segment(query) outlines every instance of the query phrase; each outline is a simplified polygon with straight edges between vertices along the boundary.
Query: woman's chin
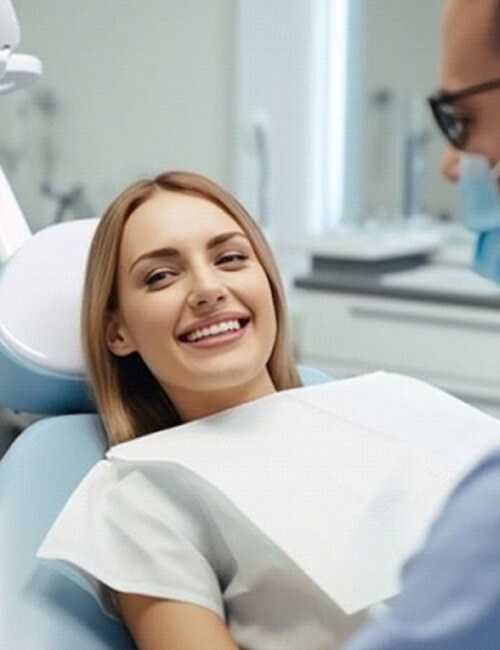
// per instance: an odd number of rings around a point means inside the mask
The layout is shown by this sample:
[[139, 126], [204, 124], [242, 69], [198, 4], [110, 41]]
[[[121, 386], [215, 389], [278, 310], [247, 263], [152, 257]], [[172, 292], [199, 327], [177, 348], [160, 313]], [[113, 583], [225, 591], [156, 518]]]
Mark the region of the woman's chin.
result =
[[265, 367], [264, 359], [261, 364], [255, 364], [255, 356], [253, 359], [253, 363], [249, 365], [249, 356], [246, 354], [237, 359], [235, 354], [231, 359], [227, 358], [212, 359], [210, 360], [206, 359], [203, 364], [197, 364], [196, 369], [194, 364], [189, 364], [189, 380], [184, 383], [190, 387], [193, 392], [212, 392], [227, 391], [241, 387], [249, 386], [258, 381]]

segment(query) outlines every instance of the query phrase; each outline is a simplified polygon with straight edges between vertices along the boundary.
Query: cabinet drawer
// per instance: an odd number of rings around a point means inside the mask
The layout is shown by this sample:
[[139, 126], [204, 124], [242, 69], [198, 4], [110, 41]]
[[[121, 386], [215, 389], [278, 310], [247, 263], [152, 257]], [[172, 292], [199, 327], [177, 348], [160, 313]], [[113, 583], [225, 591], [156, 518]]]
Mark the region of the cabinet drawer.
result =
[[345, 294], [329, 294], [318, 292], [297, 292], [301, 313], [299, 347], [305, 357], [353, 361], [403, 372], [417, 371], [496, 384], [500, 387], [500, 315], [492, 310], [422, 303], [411, 301], [369, 298]]

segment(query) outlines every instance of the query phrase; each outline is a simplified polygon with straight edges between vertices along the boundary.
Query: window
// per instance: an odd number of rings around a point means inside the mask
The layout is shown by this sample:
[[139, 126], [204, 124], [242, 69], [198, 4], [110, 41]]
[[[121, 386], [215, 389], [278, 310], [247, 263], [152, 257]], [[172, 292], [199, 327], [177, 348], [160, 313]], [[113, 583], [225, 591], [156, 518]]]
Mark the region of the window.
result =
[[362, 100], [365, 40], [362, 32], [364, 11], [361, 0], [325, 0], [324, 16], [319, 17], [318, 29], [326, 32], [319, 40], [324, 42], [322, 47], [327, 64], [317, 77], [323, 77], [326, 91], [320, 99], [322, 106], [317, 108], [316, 112], [325, 114], [324, 121], [318, 120], [323, 130], [323, 152], [321, 156], [324, 184], [321, 201], [323, 208], [320, 223], [315, 227], [319, 233], [334, 229], [342, 221], [348, 221], [357, 216], [362, 208], [363, 201], [361, 184], [362, 164], [363, 157], [361, 131], [363, 104]]

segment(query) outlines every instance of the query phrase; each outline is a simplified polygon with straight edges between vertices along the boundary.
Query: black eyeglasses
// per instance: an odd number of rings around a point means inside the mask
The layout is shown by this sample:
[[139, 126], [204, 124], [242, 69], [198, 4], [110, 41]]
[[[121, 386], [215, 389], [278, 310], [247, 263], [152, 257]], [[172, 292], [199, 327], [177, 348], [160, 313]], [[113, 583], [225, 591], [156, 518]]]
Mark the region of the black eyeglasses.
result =
[[500, 88], [500, 77], [499, 78], [468, 87], [464, 89], [454, 92], [449, 92], [439, 91], [427, 99], [437, 124], [443, 134], [454, 147], [458, 149], [463, 149], [465, 145], [468, 118], [461, 116], [453, 105], [457, 101], [470, 96]]

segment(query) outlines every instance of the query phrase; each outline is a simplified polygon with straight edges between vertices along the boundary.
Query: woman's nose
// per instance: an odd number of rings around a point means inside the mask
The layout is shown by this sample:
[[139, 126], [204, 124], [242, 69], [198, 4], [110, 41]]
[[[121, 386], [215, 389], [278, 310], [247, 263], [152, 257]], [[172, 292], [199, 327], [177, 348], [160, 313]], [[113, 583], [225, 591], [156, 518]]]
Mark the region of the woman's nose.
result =
[[188, 302], [191, 307], [209, 306], [225, 299], [227, 295], [227, 289], [216, 273], [206, 271], [198, 273], [194, 276], [191, 290], [188, 298]]
[[440, 168], [442, 176], [447, 180], [453, 182], [458, 182], [460, 175], [460, 151], [450, 145], [445, 150], [442, 155]]

